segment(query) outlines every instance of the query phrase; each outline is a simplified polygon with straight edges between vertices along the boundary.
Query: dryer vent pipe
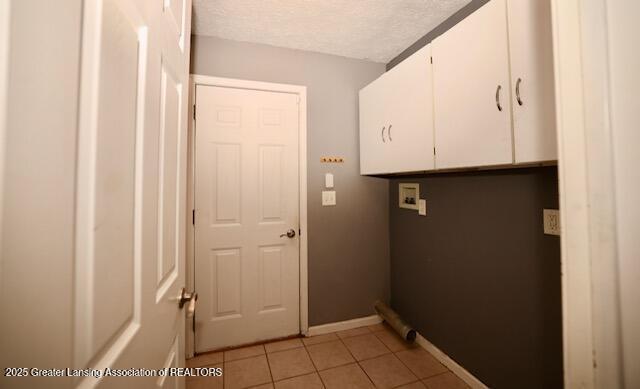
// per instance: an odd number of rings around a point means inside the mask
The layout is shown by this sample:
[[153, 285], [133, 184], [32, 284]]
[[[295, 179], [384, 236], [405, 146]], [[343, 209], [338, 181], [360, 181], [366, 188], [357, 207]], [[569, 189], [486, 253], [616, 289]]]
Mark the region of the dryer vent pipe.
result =
[[406, 324], [398, 314], [385, 304], [379, 301], [377, 301], [374, 306], [379, 315], [405, 340], [411, 342], [415, 341], [416, 337], [416, 331]]

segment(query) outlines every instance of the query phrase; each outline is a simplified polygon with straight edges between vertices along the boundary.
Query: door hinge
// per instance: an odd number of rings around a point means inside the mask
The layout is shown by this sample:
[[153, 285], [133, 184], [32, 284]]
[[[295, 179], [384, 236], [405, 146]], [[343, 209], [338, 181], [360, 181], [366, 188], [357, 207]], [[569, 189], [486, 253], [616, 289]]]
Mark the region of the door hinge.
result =
[[433, 58], [431, 55], [430, 59], [430, 63], [433, 64]]
[[195, 209], [193, 209], [192, 212], [192, 225], [195, 225]]
[[436, 149], [434, 146], [433, 150], [433, 154], [435, 157], [436, 153]]
[[196, 118], [196, 106], [194, 103], [193, 108], [193, 120], [197, 119]]

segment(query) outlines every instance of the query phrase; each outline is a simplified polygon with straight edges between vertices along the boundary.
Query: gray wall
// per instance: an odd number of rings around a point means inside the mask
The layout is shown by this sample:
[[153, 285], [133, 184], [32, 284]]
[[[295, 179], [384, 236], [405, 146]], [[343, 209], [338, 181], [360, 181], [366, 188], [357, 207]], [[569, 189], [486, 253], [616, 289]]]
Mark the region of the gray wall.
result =
[[[396, 178], [390, 181], [391, 297], [392, 307], [430, 341], [491, 388], [562, 388], [562, 335], [559, 237], [543, 235], [542, 209], [558, 207], [557, 171], [556, 167], [546, 167]], [[427, 200], [428, 216], [421, 217], [414, 211], [397, 208], [398, 185], [401, 181], [420, 183], [420, 196]]]
[[490, 0], [471, 0], [470, 3], [461, 9], [435, 28], [406, 49], [387, 64], [387, 71], [415, 52], [429, 43], [438, 36], [442, 34], [489, 1]]
[[[385, 65], [335, 56], [199, 36], [193, 36], [191, 73], [234, 78], [303, 85], [307, 86], [308, 112], [308, 207], [309, 261], [309, 325], [315, 325], [361, 317], [374, 313], [372, 306], [376, 299], [389, 300], [389, 287], [388, 180], [359, 176], [358, 103], [358, 90], [385, 72]], [[337, 196], [337, 207], [321, 207], [321, 191], [324, 186], [324, 175], [328, 172], [334, 173]], [[345, 164], [322, 164], [319, 159], [324, 155], [345, 157]]]

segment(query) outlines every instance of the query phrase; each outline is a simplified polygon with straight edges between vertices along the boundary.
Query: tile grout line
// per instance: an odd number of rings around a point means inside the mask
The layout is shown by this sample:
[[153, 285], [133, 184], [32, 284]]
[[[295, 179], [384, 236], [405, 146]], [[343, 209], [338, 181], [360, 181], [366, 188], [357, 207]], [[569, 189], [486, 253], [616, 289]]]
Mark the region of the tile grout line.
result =
[[273, 378], [273, 374], [271, 368], [269, 360], [269, 356], [267, 352], [266, 351], [266, 346], [265, 348], [263, 344], [263, 346], [265, 350], [265, 356], [267, 363], [269, 371], [270, 379], [271, 377], [271, 382], [275, 389], [275, 383]]
[[361, 367], [360, 361], [357, 360], [353, 355], [351, 351], [346, 344], [343, 343], [344, 345], [347, 349], [350, 354], [352, 354], [353, 359], [354, 357], [355, 362], [358, 367], [365, 375], [371, 384], [375, 387], [377, 387], [377, 386], [373, 381], [373, 380], [362, 366]]
[[326, 386], [325, 386], [321, 376], [320, 377], [319, 371], [313, 360], [313, 358], [311, 357], [309, 352], [306, 346], [303, 341], [303, 347], [305, 351], [315, 370], [314, 373], [317, 374], [323, 388], [326, 388]]
[[446, 370], [445, 372], [439, 373], [423, 378], [418, 377], [418, 376], [402, 359], [397, 356], [397, 352], [398, 353], [406, 351], [411, 350], [411, 349], [400, 350], [396, 352], [392, 352], [408, 370], [417, 377], [420, 382], [427, 379], [451, 372], [451, 370], [446, 366], [439, 361], [428, 351], [418, 345], [418, 347], [414, 347], [426, 352], [429, 356], [435, 359], [437, 363], [443, 366]]
[[[275, 383], [280, 382], [294, 378], [296, 378], [315, 373], [318, 373], [318, 371], [313, 363], [310, 356], [309, 355], [307, 350], [305, 350], [311, 361], [314, 368], [314, 371], [295, 375], [281, 379], [276, 381], [272, 375], [272, 382], [275, 387]], [[286, 350], [278, 351], [270, 354], [272, 354], [286, 351], [290, 351], [294, 349], [290, 349]], [[301, 347], [299, 347], [295, 348], [296, 349]], [[268, 358], [267, 356], [267, 360], [268, 362]]]
[[[408, 371], [416, 377], [417, 381], [413, 381], [406, 384], [401, 384], [393, 388], [395, 388], [413, 383], [418, 382], [422, 383], [421, 379], [396, 355], [398, 353], [391, 350], [376, 334], [376, 332], [382, 332], [386, 330], [379, 330], [381, 331], [372, 332], [374, 335], [383, 345], [389, 352], [393, 356], [400, 361], [400, 363], [408, 369]], [[387, 354], [383, 354], [378, 356], [367, 359], [363, 359], [362, 361], [357, 361], [359, 366], [367, 376], [373, 384], [372, 378], [368, 375], [366, 371], [359, 363], [370, 360], [387, 355]], [[405, 351], [407, 350], [399, 350], [398, 352]], [[376, 386], [375, 384], [374, 382], [374, 386]], [[443, 374], [445, 373], [440, 373]]]
[[[340, 341], [347, 350], [354, 360], [353, 362], [349, 362], [342, 364], [330, 367], [322, 370], [316, 369], [318, 373], [321, 371], [326, 371], [331, 369], [348, 365], [353, 363], [357, 363], [357, 359], [353, 356], [351, 352], [344, 342], [343, 343], [341, 339], [337, 339], [337, 341]], [[310, 357], [312, 359], [312, 363], [315, 365], [312, 358]], [[326, 343], [330, 343], [328, 342], [323, 342]], [[316, 345], [311, 345], [314, 346]]]

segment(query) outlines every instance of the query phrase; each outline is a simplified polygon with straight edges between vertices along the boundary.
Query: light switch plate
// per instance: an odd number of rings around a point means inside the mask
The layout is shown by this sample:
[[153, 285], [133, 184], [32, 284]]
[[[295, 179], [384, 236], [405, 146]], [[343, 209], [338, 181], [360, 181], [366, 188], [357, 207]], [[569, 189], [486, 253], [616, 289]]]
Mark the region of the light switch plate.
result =
[[559, 236], [561, 227], [560, 222], [560, 217], [559, 210], [555, 209], [543, 209], [544, 234], [550, 235], [554, 235]]
[[426, 216], [427, 212], [426, 204], [426, 200], [424, 199], [419, 199], [418, 204], [418, 211], [419, 215], [424, 216]]
[[322, 191], [322, 206], [335, 206], [336, 204], [336, 192], [334, 191]]
[[332, 173], [326, 173], [325, 176], [325, 187], [328, 188], [333, 188], [334, 186], [334, 177]]

